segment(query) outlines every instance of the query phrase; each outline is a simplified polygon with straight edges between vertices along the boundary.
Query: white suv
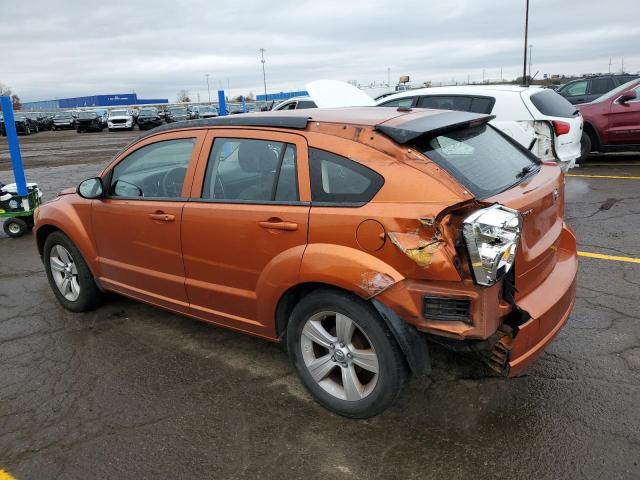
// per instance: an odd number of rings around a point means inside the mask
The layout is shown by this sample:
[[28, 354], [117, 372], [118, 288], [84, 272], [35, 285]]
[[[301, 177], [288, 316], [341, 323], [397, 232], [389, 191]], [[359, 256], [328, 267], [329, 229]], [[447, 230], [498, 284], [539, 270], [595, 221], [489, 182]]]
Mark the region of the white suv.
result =
[[377, 102], [377, 106], [414, 107], [467, 111], [490, 114], [496, 117], [490, 123], [529, 150], [543, 161], [557, 161], [565, 171], [574, 166], [576, 160], [580, 155], [580, 143], [582, 134], [583, 120], [576, 108], [553, 90], [540, 87], [526, 87], [511, 85], [469, 85], [415, 89], [384, 97]]
[[134, 122], [132, 113], [127, 109], [118, 109], [114, 110], [110, 110], [107, 121], [108, 125], [108, 130], [112, 131], [116, 129], [124, 129], [133, 130], [134, 126]]

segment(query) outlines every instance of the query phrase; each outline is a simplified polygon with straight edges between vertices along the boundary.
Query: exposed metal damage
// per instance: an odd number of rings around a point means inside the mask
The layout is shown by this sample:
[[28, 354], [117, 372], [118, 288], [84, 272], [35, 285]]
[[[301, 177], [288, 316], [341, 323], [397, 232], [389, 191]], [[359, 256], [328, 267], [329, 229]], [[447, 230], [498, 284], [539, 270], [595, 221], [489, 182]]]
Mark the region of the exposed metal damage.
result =
[[395, 279], [389, 275], [381, 272], [368, 271], [362, 273], [361, 278], [360, 288], [366, 292], [370, 298], [377, 295], [391, 286], [396, 283]]
[[436, 236], [430, 239], [424, 239], [420, 234], [420, 230], [406, 233], [398, 232], [392, 232], [388, 233], [389, 238], [394, 245], [404, 253], [420, 267], [428, 267], [431, 263], [432, 257], [439, 245], [440, 241]]

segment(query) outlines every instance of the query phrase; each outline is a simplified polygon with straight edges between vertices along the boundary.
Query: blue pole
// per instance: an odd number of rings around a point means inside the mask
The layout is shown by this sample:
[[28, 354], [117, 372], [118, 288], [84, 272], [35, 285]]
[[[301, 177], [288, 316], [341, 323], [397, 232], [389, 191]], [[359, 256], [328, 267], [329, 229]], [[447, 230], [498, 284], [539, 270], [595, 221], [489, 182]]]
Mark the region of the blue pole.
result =
[[15, 122], [13, 108], [10, 96], [2, 96], [0, 99], [4, 120], [4, 126], [9, 148], [17, 191], [18, 195], [25, 196], [28, 194], [25, 175], [23, 165], [17, 133], [15, 126]]
[[242, 98], [242, 109], [243, 113], [246, 113], [247, 109], [246, 108], [246, 101], [244, 96], [240, 97]]
[[226, 102], [224, 92], [224, 90], [218, 90], [219, 111], [219, 116], [223, 116], [227, 115]]

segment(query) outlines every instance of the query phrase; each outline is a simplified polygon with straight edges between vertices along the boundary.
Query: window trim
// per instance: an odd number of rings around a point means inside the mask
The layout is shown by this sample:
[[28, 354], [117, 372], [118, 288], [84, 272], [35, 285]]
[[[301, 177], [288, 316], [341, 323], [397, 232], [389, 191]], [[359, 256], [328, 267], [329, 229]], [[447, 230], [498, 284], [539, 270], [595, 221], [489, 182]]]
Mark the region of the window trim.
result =
[[[203, 203], [237, 204], [260, 205], [308, 205], [310, 202], [301, 201], [299, 171], [298, 167], [299, 155], [299, 145], [295, 142], [284, 140], [276, 140], [232, 135], [228, 136], [226, 135], [213, 136], [208, 153], [203, 149], [204, 156], [203, 160], [204, 168], [202, 175], [202, 184], [200, 188], [199, 197], [193, 196], [193, 190], [186, 201], [190, 202]], [[217, 140], [226, 140], [256, 140], [284, 144], [284, 147], [280, 153], [274, 183], [272, 187], [271, 200], [216, 199], [208, 199], [202, 197], [206, 182], [206, 176], [208, 169], [210, 158]], [[295, 157], [294, 161], [296, 193], [298, 200], [292, 201], [275, 200], [275, 195], [279, 181], [279, 177], [286, 150], [291, 144], [295, 149]]]

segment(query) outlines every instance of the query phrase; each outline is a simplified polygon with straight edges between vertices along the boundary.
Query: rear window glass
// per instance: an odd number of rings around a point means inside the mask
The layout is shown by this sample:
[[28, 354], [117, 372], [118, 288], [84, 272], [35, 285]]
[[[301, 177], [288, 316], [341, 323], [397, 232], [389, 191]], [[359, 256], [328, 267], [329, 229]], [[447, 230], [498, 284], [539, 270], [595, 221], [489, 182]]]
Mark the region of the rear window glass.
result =
[[472, 97], [468, 96], [428, 96], [424, 97], [421, 97], [418, 103], [419, 107], [427, 108], [462, 111], [470, 111], [471, 107]]
[[530, 96], [530, 100], [539, 112], [547, 116], [570, 118], [577, 114], [576, 107], [563, 97], [554, 91], [549, 89], [544, 89]]
[[309, 155], [312, 202], [329, 203], [365, 203], [372, 199], [384, 183], [383, 177], [367, 167], [352, 160], [319, 149], [309, 148]]
[[538, 170], [538, 161], [529, 153], [518, 148], [489, 125], [479, 126], [455, 131], [422, 140], [417, 146], [425, 155], [446, 170], [480, 200], [506, 190], [519, 183], [528, 175]]

